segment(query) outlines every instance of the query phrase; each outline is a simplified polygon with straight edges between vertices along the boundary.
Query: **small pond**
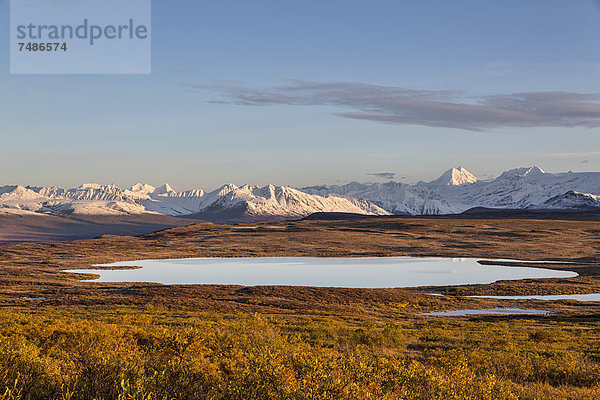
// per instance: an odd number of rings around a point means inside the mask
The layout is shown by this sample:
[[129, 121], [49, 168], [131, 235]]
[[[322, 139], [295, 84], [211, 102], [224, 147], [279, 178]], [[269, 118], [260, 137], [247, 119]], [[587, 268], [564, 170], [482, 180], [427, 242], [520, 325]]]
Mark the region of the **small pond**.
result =
[[600, 294], [597, 293], [593, 294], [581, 294], [559, 295], [541, 295], [519, 296], [470, 296], [468, 297], [481, 298], [493, 299], [510, 300], [543, 300], [548, 301], [569, 300], [573, 300], [577, 301], [586, 302], [600, 301]]
[[425, 313], [421, 313], [420, 315], [429, 316], [458, 316], [481, 315], [548, 315], [551, 313], [545, 310], [533, 309], [507, 308], [495, 308], [493, 309], [474, 309], [458, 310], [438, 312]]

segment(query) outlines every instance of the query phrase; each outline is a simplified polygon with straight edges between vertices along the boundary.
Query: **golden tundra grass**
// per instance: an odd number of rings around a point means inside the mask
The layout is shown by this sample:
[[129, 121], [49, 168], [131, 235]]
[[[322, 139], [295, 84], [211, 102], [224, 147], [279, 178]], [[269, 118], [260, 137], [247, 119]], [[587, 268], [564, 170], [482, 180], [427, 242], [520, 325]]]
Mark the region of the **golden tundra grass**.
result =
[[[378, 218], [349, 221], [308, 221], [285, 223], [286, 229], [235, 230], [227, 226], [202, 224], [136, 237], [108, 237], [68, 243], [4, 245], [0, 249], [0, 399], [474, 399], [600, 399], [600, 307], [597, 303], [484, 300], [463, 297], [470, 294], [539, 294], [600, 292], [598, 276], [600, 257], [600, 223], [589, 221], [447, 219], [443, 218]], [[167, 286], [152, 284], [104, 284], [82, 281], [61, 269], [84, 268], [96, 263], [152, 258], [254, 256], [390, 256], [395, 255], [431, 255], [453, 257], [577, 260], [578, 264], [551, 267], [578, 271], [579, 277], [570, 279], [534, 280], [434, 289], [450, 296], [438, 297], [425, 294], [429, 289], [368, 289], [208, 286]], [[455, 309], [491, 307], [544, 308], [555, 314], [539, 317], [516, 316], [446, 319], [420, 316], [420, 312]]]

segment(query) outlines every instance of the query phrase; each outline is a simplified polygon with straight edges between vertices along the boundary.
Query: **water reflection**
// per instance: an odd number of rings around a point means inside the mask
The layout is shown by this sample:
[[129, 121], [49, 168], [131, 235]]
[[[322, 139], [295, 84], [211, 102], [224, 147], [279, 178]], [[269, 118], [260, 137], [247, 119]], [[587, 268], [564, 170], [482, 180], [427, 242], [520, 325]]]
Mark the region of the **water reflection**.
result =
[[424, 258], [414, 257], [348, 258], [275, 257], [265, 258], [202, 258], [159, 260], [128, 261], [105, 265], [111, 267], [141, 266], [141, 269], [115, 270], [72, 270], [68, 272], [97, 274], [101, 277], [94, 282], [150, 282], [166, 284], [220, 284], [249, 286], [276, 285], [363, 288], [378, 288], [486, 284], [501, 280], [512, 280], [542, 278], [565, 278], [578, 276], [574, 272], [525, 267], [511, 267], [495, 265], [481, 265], [474, 259]]
[[545, 310], [533, 309], [507, 308], [495, 308], [493, 309], [481, 309], [477, 310], [475, 309], [457, 310], [440, 312], [422, 313], [419, 315], [432, 316], [457, 316], [480, 315], [547, 315], [551, 313]]
[[594, 294], [581, 294], [559, 295], [541, 295], [519, 296], [470, 296], [468, 297], [481, 298], [493, 299], [514, 300], [542, 300], [549, 301], [568, 300], [572, 300], [584, 302], [600, 301], [600, 294], [596, 293]]

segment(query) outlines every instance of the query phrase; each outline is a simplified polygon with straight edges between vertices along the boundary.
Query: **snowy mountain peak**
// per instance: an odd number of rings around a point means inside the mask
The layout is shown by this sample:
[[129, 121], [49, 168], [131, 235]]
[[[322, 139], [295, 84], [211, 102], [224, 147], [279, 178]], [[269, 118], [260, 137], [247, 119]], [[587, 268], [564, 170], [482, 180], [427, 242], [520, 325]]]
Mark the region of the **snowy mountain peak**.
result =
[[533, 177], [545, 174], [544, 170], [537, 166], [533, 166], [531, 167], [522, 167], [509, 170], [502, 173], [498, 179], [515, 178], [529, 177]]
[[157, 195], [164, 194], [176, 193], [171, 186], [167, 183], [166, 183], [161, 186], [157, 188], [153, 191], [153, 194]]
[[76, 188], [76, 189], [83, 190], [101, 190], [105, 187], [104, 186], [99, 184], [93, 183], [85, 183]]
[[10, 198], [8, 197], [17, 198], [35, 198], [39, 195], [32, 190], [21, 185], [12, 185], [10, 186], [0, 186], [0, 197], [5, 198]]
[[537, 166], [534, 166], [528, 169], [527, 174], [545, 174], [545, 171], [541, 168]]
[[239, 188], [230, 183], [206, 194], [201, 188], [176, 193], [167, 183], [158, 188], [140, 183], [134, 185], [127, 191], [113, 185], [86, 184], [74, 189], [12, 185], [0, 186], [0, 208], [26, 212], [50, 213], [57, 215], [85, 214], [102, 215], [114, 215], [156, 213], [173, 216], [184, 216], [219, 221], [250, 217], [254, 220], [278, 218], [297, 218], [316, 212], [339, 212], [382, 215], [388, 214], [411, 215], [446, 214], [459, 213], [475, 207], [514, 209], [538, 209], [592, 211], [600, 210], [600, 172], [545, 173], [540, 167], [513, 168], [491, 181], [479, 181], [463, 167], [453, 168], [431, 183], [420, 182], [414, 185], [394, 182], [368, 184], [353, 182], [343, 185], [309, 187], [301, 189], [271, 185], [262, 186], [245, 185]]
[[437, 186], [460, 186], [477, 182], [477, 178], [463, 167], [456, 167], [458, 168], [453, 168], [447, 171], [439, 178], [431, 182], [432, 185]]
[[237, 186], [231, 183], [228, 183], [217, 190], [217, 194], [220, 196], [222, 196], [237, 190], [238, 188]]
[[137, 183], [128, 190], [135, 193], [146, 194], [153, 193], [156, 189], [157, 188], [147, 184]]

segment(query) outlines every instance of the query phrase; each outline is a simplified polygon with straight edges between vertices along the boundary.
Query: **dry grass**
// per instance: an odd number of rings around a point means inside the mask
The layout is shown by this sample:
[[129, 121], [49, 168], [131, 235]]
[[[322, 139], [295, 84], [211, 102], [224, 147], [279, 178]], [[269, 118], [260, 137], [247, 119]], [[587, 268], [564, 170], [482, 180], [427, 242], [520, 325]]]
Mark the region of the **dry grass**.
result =
[[[598, 222], [519, 219], [373, 218], [348, 221], [305, 221], [284, 223], [285, 229], [269, 229], [266, 224], [252, 231], [203, 223], [136, 237], [106, 237], [69, 243], [17, 244], [0, 246], [0, 399], [76, 398], [133, 399], [183, 398], [246, 399], [362, 399], [366, 398], [413, 399], [595, 399], [600, 391], [600, 303], [521, 301], [504, 301], [464, 297], [470, 294], [540, 294], [600, 292], [600, 229]], [[486, 285], [434, 288], [450, 296], [430, 296], [431, 288], [399, 289], [358, 289], [291, 287], [260, 287], [136, 284], [105, 284], [82, 281], [80, 275], [61, 273], [63, 269], [89, 268], [92, 264], [141, 259], [194, 257], [313, 256], [399, 256], [403, 255], [578, 261], [549, 267], [577, 271], [581, 276], [570, 279], [507, 281]], [[494, 316], [452, 319], [419, 316], [419, 312], [488, 307], [544, 308], [555, 313], [548, 316]]]

